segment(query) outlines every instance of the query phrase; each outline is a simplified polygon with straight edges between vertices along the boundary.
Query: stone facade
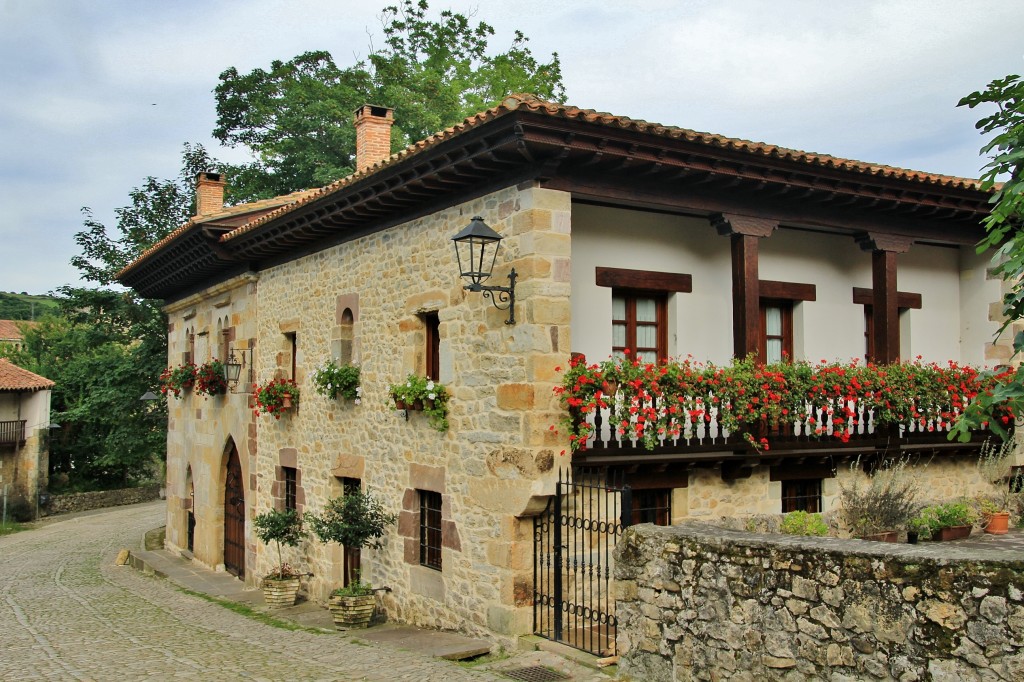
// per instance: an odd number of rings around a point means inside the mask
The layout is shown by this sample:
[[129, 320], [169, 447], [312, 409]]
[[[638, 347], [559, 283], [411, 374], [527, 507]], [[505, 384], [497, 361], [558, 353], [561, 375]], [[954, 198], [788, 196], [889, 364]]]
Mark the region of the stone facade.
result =
[[968, 550], [788, 536], [763, 536], [692, 523], [674, 527], [638, 526], [627, 531], [616, 552], [618, 643], [621, 678], [652, 682], [713, 679], [756, 680], [1020, 680], [1024, 665], [1024, 560], [1008, 551], [981, 559]]

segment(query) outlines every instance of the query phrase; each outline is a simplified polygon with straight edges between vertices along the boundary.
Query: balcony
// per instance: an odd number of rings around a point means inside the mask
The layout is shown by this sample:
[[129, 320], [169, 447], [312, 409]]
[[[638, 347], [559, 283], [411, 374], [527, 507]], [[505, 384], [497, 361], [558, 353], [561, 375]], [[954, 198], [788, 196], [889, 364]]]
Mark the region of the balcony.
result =
[[[756, 465], [788, 460], [810, 463], [852, 459], [861, 456], [974, 454], [993, 433], [987, 429], [974, 431], [967, 442], [950, 441], [949, 434], [955, 420], [973, 397], [999, 379], [981, 374], [969, 367], [911, 364], [880, 366], [790, 363], [762, 367], [748, 359], [723, 368], [688, 361], [646, 366], [628, 359], [612, 359], [595, 366], [575, 359], [558, 391], [567, 410], [574, 466], [617, 466], [682, 464], [686, 466], [722, 466], [723, 477], [744, 477]], [[1000, 424], [1012, 425], [1012, 415], [1004, 415]]]
[[9, 446], [18, 447], [25, 444], [26, 424], [26, 420], [16, 420], [12, 421], [0, 421], [0, 446]]

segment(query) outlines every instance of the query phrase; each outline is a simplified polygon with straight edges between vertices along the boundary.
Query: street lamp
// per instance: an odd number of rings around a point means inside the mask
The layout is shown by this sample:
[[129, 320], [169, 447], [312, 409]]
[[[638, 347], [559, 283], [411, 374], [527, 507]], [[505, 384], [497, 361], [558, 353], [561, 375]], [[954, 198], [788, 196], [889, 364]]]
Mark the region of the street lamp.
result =
[[505, 324], [514, 325], [515, 284], [517, 277], [516, 269], [512, 268], [508, 276], [511, 284], [507, 287], [482, 284], [491, 277], [502, 237], [485, 223], [481, 216], [474, 216], [469, 225], [453, 237], [460, 274], [468, 283], [464, 287], [465, 291], [482, 292], [485, 298], [490, 298], [496, 309], [509, 311], [509, 317]]
[[236, 387], [241, 377], [242, 368], [246, 366], [246, 356], [248, 356], [248, 366], [251, 373], [252, 365], [252, 348], [242, 349], [230, 348], [228, 357], [224, 364], [225, 379], [232, 389]]

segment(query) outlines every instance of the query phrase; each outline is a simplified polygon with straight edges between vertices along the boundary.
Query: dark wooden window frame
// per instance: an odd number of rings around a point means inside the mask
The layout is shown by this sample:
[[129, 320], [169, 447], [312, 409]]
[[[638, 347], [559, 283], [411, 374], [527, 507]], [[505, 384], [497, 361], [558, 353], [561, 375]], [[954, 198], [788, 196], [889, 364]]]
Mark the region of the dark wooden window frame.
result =
[[767, 359], [767, 343], [768, 339], [767, 328], [766, 307], [778, 307], [782, 313], [782, 334], [777, 337], [782, 339], [783, 354], [791, 360], [794, 355], [794, 337], [793, 312], [795, 302], [816, 301], [816, 284], [786, 282], [770, 280], [758, 280], [759, 296], [759, 322], [758, 353], [761, 360]]
[[823, 478], [808, 478], [804, 479], [791, 479], [782, 481], [781, 508], [783, 514], [795, 511], [804, 511], [808, 513], [820, 513], [822, 509], [822, 498]]
[[678, 273], [605, 267], [595, 267], [595, 282], [597, 286], [613, 289], [612, 295], [626, 298], [626, 318], [622, 320], [613, 319], [612, 323], [626, 324], [626, 346], [613, 346], [612, 351], [623, 351], [628, 348], [635, 353], [637, 325], [635, 307], [635, 298], [640, 297], [655, 298], [657, 302], [656, 319], [657, 334], [655, 353], [659, 361], [668, 357], [668, 326], [667, 301], [669, 293], [692, 293], [692, 274]]
[[671, 508], [672, 488], [652, 488], [648, 489], [632, 490], [632, 524], [651, 523], [655, 525], [666, 526], [671, 525]]
[[441, 514], [442, 500], [441, 494], [433, 491], [418, 490], [420, 506], [419, 515], [419, 565], [438, 571], [442, 571], [442, 518]]
[[438, 311], [433, 311], [421, 314], [424, 326], [425, 375], [434, 381], [440, 381], [440, 325]]
[[298, 486], [298, 475], [297, 468], [281, 466], [282, 478], [283, 510], [297, 510]]
[[[612, 352], [629, 350], [635, 357], [639, 350], [637, 346], [637, 327], [642, 326], [654, 326], [656, 330], [656, 348], [644, 348], [643, 351], [655, 351], [656, 358], [659, 363], [668, 356], [667, 292], [625, 289], [613, 289], [613, 297], [622, 297], [625, 301], [625, 319], [611, 319], [612, 324], [624, 324], [626, 328], [626, 346], [612, 346]], [[655, 300], [656, 309], [655, 316], [655, 323], [638, 323], [636, 317], [636, 302], [638, 298], [651, 298]]]

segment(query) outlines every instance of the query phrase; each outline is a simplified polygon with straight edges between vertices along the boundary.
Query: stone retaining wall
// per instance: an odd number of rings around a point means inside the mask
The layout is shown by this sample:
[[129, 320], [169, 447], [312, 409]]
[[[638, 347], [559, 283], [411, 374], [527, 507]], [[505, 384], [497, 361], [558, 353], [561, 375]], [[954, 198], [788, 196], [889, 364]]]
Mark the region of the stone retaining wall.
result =
[[978, 551], [941, 544], [891, 545], [863, 541], [750, 534], [697, 523], [668, 527], [638, 526], [627, 531], [616, 550], [618, 644], [622, 677], [634, 680], [837, 680], [1024, 680], [1024, 556], [1009, 550]]
[[160, 485], [155, 485], [133, 488], [58, 495], [51, 496], [47, 511], [49, 515], [84, 511], [101, 508], [134, 504], [159, 499]]

